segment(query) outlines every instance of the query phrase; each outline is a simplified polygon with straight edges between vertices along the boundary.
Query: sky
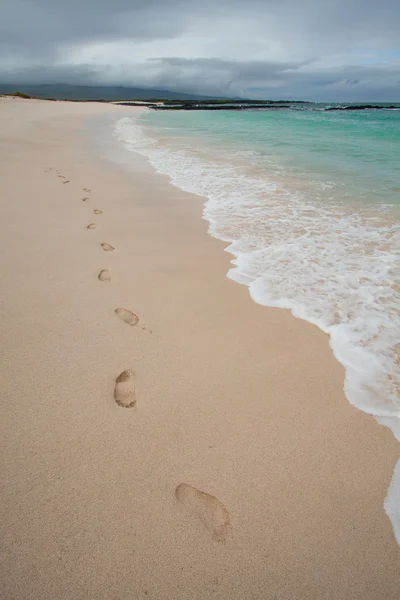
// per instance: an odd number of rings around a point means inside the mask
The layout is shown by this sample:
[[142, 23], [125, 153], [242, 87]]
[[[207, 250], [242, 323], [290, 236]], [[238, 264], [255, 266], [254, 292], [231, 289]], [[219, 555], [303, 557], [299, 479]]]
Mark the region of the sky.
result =
[[333, 101], [400, 101], [400, 0], [140, 0], [0, 0], [0, 82], [68, 83], [90, 85], [104, 84], [154, 88], [216, 96]]

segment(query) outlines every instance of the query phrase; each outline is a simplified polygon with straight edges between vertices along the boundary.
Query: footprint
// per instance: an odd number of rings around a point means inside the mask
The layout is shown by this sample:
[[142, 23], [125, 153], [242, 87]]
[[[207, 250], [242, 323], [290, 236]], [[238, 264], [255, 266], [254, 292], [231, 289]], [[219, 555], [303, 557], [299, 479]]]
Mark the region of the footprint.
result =
[[116, 315], [126, 323], [131, 326], [136, 326], [139, 321], [139, 317], [135, 314], [128, 310], [123, 308], [118, 308], [113, 311], [117, 314]]
[[88, 229], [92, 230], [96, 228], [96, 223], [91, 223], [87, 225], [87, 229]]
[[114, 398], [117, 404], [122, 407], [128, 408], [136, 406], [136, 398], [135, 385], [133, 375], [130, 370], [125, 370], [117, 377], [114, 392]]
[[94, 209], [94, 213], [97, 215], [103, 214], [103, 210], [98, 209]]
[[109, 252], [109, 251], [113, 251], [116, 249], [113, 246], [107, 243], [101, 243], [101, 248], [102, 246], [103, 250]]
[[98, 276], [98, 279], [103, 282], [110, 282], [111, 280], [111, 270], [109, 269], [104, 269], [102, 270], [101, 270]]
[[88, 188], [83, 188], [83, 191], [87, 193], [91, 193], [91, 190]]
[[61, 183], [65, 184], [69, 183], [69, 180], [66, 180]]
[[82, 198], [83, 203], [84, 202], [89, 201], [89, 198], [87, 197], [83, 197], [85, 198]]
[[177, 486], [175, 493], [177, 500], [198, 517], [207, 529], [212, 535], [212, 539], [220, 542], [224, 542], [225, 538], [232, 526], [230, 522], [230, 516], [224, 505], [215, 497], [209, 494], [203, 492], [187, 484], [184, 483]]

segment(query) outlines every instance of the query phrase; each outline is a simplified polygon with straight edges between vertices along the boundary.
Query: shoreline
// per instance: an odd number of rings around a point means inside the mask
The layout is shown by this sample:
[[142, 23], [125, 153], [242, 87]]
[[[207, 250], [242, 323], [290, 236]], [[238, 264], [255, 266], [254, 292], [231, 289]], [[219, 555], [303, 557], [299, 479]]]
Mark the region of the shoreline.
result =
[[[146, 131], [146, 124], [138, 123], [125, 129], [125, 124], [117, 124], [114, 133], [128, 151], [135, 152], [145, 158], [158, 174], [166, 175], [169, 183], [186, 193], [192, 193], [202, 199], [202, 218], [208, 222], [208, 233], [225, 244], [223, 250], [233, 256], [226, 276], [236, 282], [247, 286], [252, 300], [263, 306], [289, 310], [294, 317], [301, 319], [316, 327], [329, 336], [330, 344], [334, 357], [345, 369], [344, 391], [349, 403], [366, 414], [371, 415], [381, 424], [389, 428], [396, 439], [400, 442], [400, 422], [396, 409], [396, 399], [383, 403], [382, 398], [390, 398], [396, 391], [388, 387], [374, 387], [374, 378], [370, 376], [379, 353], [367, 346], [367, 352], [359, 352], [363, 341], [368, 343], [368, 334], [357, 344], [351, 345], [348, 333], [344, 334], [334, 321], [334, 314], [324, 318], [323, 311], [315, 311], [312, 302], [302, 302], [301, 297], [291, 296], [288, 289], [270, 295], [264, 290], [262, 281], [267, 271], [257, 267], [252, 259], [252, 251], [240, 247], [246, 244], [246, 235], [235, 229], [233, 211], [229, 204], [229, 192], [236, 194], [236, 189], [234, 184], [224, 196], [218, 186], [218, 180], [216, 176], [206, 184], [196, 182], [196, 175], [192, 178], [184, 175], [184, 171], [197, 170], [202, 168], [205, 176], [207, 163], [195, 160], [183, 169], [179, 168], [173, 160], [164, 162], [164, 156], [156, 154], [150, 142], [150, 152], [146, 143], [148, 136], [157, 138], [157, 129], [153, 130], [149, 135]], [[336, 225], [345, 218], [352, 219], [354, 209], [358, 218], [359, 206], [347, 204], [346, 208], [341, 207], [329, 214], [330, 219], [336, 219]], [[377, 218], [375, 213], [368, 215], [377, 219], [373, 226], [395, 227], [395, 208], [393, 207], [389, 217], [387, 212]], [[352, 306], [341, 306], [340, 298], [334, 296], [330, 299], [333, 305], [325, 304], [325, 311], [332, 313], [335, 306], [337, 311], [344, 310], [352, 311]], [[273, 263], [268, 265], [273, 277], [266, 281], [273, 286], [274, 277], [284, 278], [289, 274], [275, 271]], [[275, 214], [270, 212], [260, 213], [258, 218], [266, 220], [285, 217], [283, 212]], [[236, 180], [237, 188], [242, 184], [244, 194], [251, 199], [252, 191], [244, 182]], [[344, 321], [340, 325], [350, 325], [351, 334], [357, 335], [357, 324], [353, 318], [353, 323]], [[397, 538], [400, 544], [400, 524], [398, 516], [393, 520], [397, 525]], [[271, 246], [281, 242], [286, 232], [281, 232], [283, 237], [273, 239]], [[265, 248], [259, 245], [253, 256], [262, 254]], [[299, 283], [304, 286], [316, 284], [316, 281], [303, 281]], [[245, 204], [242, 209], [249, 219], [250, 211]], [[357, 267], [363, 272], [368, 268], [365, 262]], [[219, 194], [215, 200], [213, 186], [217, 185]], [[136, 146], [136, 136], [146, 141]], [[367, 321], [374, 318], [373, 313], [363, 317]], [[388, 364], [387, 369], [392, 375], [391, 366], [394, 372], [395, 365]], [[383, 379], [384, 373], [375, 373], [375, 377]], [[346, 242], [353, 242], [352, 231]], [[266, 237], [264, 241], [265, 246], [269, 245], [270, 240]], [[192, 146], [196, 147], [196, 140], [192, 138]], [[313, 259], [313, 255], [306, 255], [307, 260]], [[260, 210], [256, 202], [252, 208]], [[274, 178], [267, 183], [274, 185]], [[346, 263], [345, 268], [355, 267]], [[376, 229], [372, 229], [372, 234], [376, 236]], [[255, 238], [260, 235], [256, 229]], [[303, 205], [308, 201], [303, 197]], [[335, 272], [329, 273], [334, 278]], [[233, 182], [236, 175], [232, 174]], [[327, 248], [321, 247], [322, 252]], [[173, 144], [170, 150], [174, 150]]]
[[[173, 187], [132, 152], [131, 174], [89, 154], [75, 132], [87, 117], [111, 110], [103, 105], [66, 109], [58, 102], [41, 109], [14, 100], [15, 108], [2, 123], [2, 151], [6, 150], [2, 179], [6, 182], [2, 269], [5, 290], [3, 361], [6, 398], [2, 448], [5, 475], [3, 577], [7, 597], [102, 598], [305, 598], [396, 599], [398, 591], [398, 548], [382, 506], [398, 451], [391, 433], [348, 404], [342, 392], [343, 370], [333, 357], [324, 333], [279, 309], [269, 309], [253, 303], [246, 289], [225, 278], [230, 257], [222, 251], [223, 243], [207, 235], [200, 200]], [[224, 544], [215, 543], [201, 523], [175, 501], [174, 488], [184, 482], [221, 499], [231, 515], [232, 531]], [[117, 375], [130, 367], [137, 378], [137, 409], [128, 412], [115, 404], [112, 393]], [[113, 309], [122, 306], [134, 311], [145, 330], [118, 321]], [[112, 281], [103, 284], [96, 279], [102, 268], [112, 269]], [[114, 245], [116, 251], [104, 254], [99, 246], [103, 241]], [[97, 221], [95, 231], [85, 229], [89, 221]], [[93, 208], [105, 211], [94, 218]]]
[[[246, 274], [246, 269], [251, 253], [241, 252], [240, 247], [242, 240], [231, 233], [227, 236], [220, 233], [223, 219], [218, 213], [213, 215], [213, 189], [209, 185], [207, 190], [199, 188], [182, 177], [182, 172], [171, 167], [169, 163], [167, 168], [153, 153], [148, 153], [145, 146], [136, 147], [136, 137], [147, 136], [146, 128], [140, 121], [136, 131], [129, 129], [134, 135], [126, 137], [123, 126], [118, 122], [114, 129], [113, 134], [122, 144], [127, 152], [133, 152], [145, 159], [158, 175], [166, 176], [169, 183], [185, 193], [193, 193], [202, 204], [202, 217], [208, 224], [208, 234], [224, 244], [223, 251], [233, 256], [226, 274], [229, 279], [247, 287], [251, 299], [258, 304], [267, 308], [278, 308], [288, 310], [293, 317], [300, 319], [316, 327], [329, 337], [329, 344], [334, 357], [344, 369], [343, 393], [351, 406], [374, 418], [379, 424], [388, 428], [399, 443], [400, 439], [400, 419], [394, 415], [395, 401], [388, 405], [376, 405], [374, 401], [386, 397], [386, 392], [390, 395], [391, 389], [380, 389], [380, 395], [369, 393], [369, 385], [373, 380], [368, 381], [367, 369], [361, 374], [362, 360], [354, 365], [354, 355], [360, 349], [356, 346], [349, 349], [349, 340], [343, 341], [343, 334], [339, 333], [336, 328], [325, 324], [322, 318], [313, 318], [312, 313], [307, 313], [307, 305], [282, 297], [273, 301], [260, 291], [257, 278]], [[400, 458], [396, 464], [384, 503], [384, 509], [391, 522], [397, 543], [400, 545]], [[217, 201], [219, 211], [223, 210], [223, 200]], [[196, 147], [196, 140], [192, 138], [192, 146]], [[153, 129], [152, 136], [157, 137], [157, 132]], [[229, 210], [224, 217], [229, 220]], [[364, 356], [364, 362], [372, 357]], [[351, 207], [347, 207], [347, 211], [351, 214]], [[388, 220], [387, 225], [396, 223]], [[386, 221], [387, 214], [381, 219]]]

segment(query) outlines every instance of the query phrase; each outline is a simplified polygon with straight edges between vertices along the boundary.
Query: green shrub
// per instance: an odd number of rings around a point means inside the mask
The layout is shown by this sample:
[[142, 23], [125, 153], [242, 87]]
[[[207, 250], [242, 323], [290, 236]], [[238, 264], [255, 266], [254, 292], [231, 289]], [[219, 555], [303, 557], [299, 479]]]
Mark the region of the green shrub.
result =
[[27, 94], [19, 92], [14, 92], [16, 93], [10, 94], [10, 95], [21, 98], [27, 99], [31, 99], [31, 96]]

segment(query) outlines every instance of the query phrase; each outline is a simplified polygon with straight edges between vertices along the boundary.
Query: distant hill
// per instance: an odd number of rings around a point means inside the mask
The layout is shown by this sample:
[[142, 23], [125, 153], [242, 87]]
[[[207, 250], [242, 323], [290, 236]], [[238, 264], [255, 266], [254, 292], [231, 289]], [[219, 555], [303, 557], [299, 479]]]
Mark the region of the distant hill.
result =
[[18, 92], [39, 98], [44, 98], [74, 100], [94, 100], [101, 101], [134, 100], [166, 99], [173, 100], [187, 100], [212, 99], [208, 96], [196, 95], [165, 90], [136, 88], [132, 88], [120, 86], [87, 86], [63, 84], [32, 84], [0, 83], [0, 94], [10, 94]]

